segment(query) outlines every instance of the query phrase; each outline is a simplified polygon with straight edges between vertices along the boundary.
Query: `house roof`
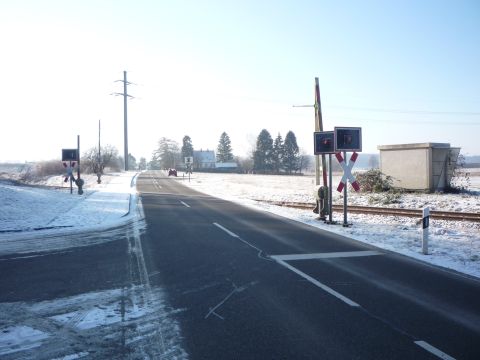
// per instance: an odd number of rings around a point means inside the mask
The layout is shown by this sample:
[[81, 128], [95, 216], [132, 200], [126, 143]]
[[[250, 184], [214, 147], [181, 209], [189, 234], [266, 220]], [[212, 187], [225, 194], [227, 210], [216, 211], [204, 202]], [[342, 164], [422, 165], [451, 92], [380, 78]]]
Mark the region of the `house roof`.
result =
[[213, 150], [204, 150], [206, 151], [200, 150], [194, 150], [193, 154], [196, 161], [204, 163], [211, 162], [215, 163], [216, 161], [215, 154]]

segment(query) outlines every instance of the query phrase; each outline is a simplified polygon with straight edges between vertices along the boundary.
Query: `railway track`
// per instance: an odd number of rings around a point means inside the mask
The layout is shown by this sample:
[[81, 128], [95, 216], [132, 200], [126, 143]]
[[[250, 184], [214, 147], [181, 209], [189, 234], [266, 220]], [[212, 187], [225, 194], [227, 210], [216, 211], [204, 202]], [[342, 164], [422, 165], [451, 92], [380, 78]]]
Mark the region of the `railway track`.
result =
[[[422, 209], [406, 209], [396, 208], [376, 207], [349, 205], [347, 210], [351, 213], [395, 216], [411, 217], [422, 218]], [[475, 213], [455, 212], [430, 210], [430, 217], [433, 219], [437, 219], [455, 221], [463, 221], [480, 222], [480, 213]], [[286, 202], [279, 201], [257, 200], [257, 201], [279, 206], [309, 210], [313, 209], [315, 205], [312, 203]], [[332, 207], [333, 212], [343, 212], [343, 206], [334, 204]]]

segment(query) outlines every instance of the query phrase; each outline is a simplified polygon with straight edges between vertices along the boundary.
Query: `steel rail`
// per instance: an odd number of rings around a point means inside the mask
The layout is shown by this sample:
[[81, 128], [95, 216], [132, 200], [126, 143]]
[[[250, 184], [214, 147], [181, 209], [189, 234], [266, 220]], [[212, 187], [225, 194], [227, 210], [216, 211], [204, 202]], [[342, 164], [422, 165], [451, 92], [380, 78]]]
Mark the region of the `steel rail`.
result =
[[[422, 218], [422, 209], [406, 209], [400, 208], [378, 207], [361, 206], [355, 205], [348, 206], [348, 211], [352, 213], [362, 214], [383, 215], [394, 216], [413, 217]], [[437, 219], [453, 221], [465, 221], [480, 222], [480, 213], [475, 213], [457, 212], [432, 210], [429, 216], [433, 219]], [[267, 203], [274, 205], [302, 209], [312, 209], [316, 206], [312, 203], [290, 202], [279, 201], [261, 200], [255, 200], [255, 201]], [[334, 204], [331, 209], [335, 212], [343, 212], [343, 206]]]

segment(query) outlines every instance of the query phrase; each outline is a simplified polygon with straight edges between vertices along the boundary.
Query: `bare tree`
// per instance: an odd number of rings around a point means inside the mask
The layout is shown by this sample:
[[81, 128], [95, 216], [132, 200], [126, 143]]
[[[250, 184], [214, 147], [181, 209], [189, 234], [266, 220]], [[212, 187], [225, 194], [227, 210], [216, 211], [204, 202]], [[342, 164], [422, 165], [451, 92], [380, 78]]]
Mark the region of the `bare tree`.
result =
[[120, 171], [121, 167], [119, 155], [118, 150], [114, 146], [110, 145], [105, 145], [100, 148], [100, 156], [98, 151], [98, 147], [94, 147], [89, 149], [83, 154], [82, 159], [82, 167], [84, 172], [91, 173], [102, 173], [104, 169], [108, 167], [114, 171]]

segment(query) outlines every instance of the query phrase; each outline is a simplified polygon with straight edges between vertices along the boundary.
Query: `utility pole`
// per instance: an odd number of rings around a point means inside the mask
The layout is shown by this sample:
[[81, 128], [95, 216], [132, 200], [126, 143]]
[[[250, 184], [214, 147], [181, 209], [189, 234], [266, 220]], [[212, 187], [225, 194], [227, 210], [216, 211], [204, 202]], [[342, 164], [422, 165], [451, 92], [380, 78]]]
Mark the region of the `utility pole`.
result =
[[100, 165], [101, 157], [101, 145], [100, 141], [101, 129], [101, 120], [99, 120], [98, 125], [98, 162]]
[[[315, 79], [315, 105], [293, 105], [293, 107], [315, 107], [315, 132], [323, 131], [323, 125], [321, 109], [320, 95], [319, 84], [319, 80], [317, 76]], [[316, 168], [316, 185], [319, 186], [320, 184], [320, 160], [319, 155], [315, 155]], [[323, 184], [326, 188], [327, 184], [327, 176], [325, 171], [326, 163], [325, 155], [322, 153], [322, 160], [321, 164], [323, 171]]]
[[130, 85], [131, 83], [127, 81], [127, 72], [125, 71], [123, 72], [124, 76], [123, 80], [116, 80], [116, 82], [123, 82], [123, 93], [113, 93], [113, 95], [119, 96], [123, 96], [124, 100], [124, 157], [125, 171], [128, 171], [128, 134], [127, 111], [127, 99], [128, 97], [133, 98], [133, 96], [127, 94], [127, 85]]
[[78, 156], [77, 161], [78, 168], [77, 169], [77, 178], [75, 182], [78, 188], [78, 194], [81, 195], [83, 194], [83, 189], [84, 181], [80, 176], [80, 151], [80, 135], [77, 135], [77, 152]]
[[[315, 101], [314, 105], [293, 105], [293, 107], [314, 107], [315, 111], [315, 132], [319, 132], [323, 131], [323, 125], [321, 109], [320, 93], [319, 84], [319, 80], [317, 76], [315, 79]], [[328, 186], [326, 170], [326, 161], [325, 154], [321, 154], [321, 165], [319, 155], [315, 155], [315, 183], [317, 187], [320, 185], [320, 166], [322, 167], [323, 183], [324, 188], [327, 190]], [[321, 220], [326, 220], [325, 214], [325, 210], [320, 208], [320, 204], [317, 199], [317, 205], [313, 211], [319, 214]], [[329, 202], [331, 205], [331, 190], [330, 193], [330, 197]], [[330, 211], [331, 215], [331, 207], [329, 205]], [[329, 166], [331, 166], [331, 162], [330, 160]], [[331, 189], [331, 183], [329, 188]]]
[[100, 140], [101, 136], [101, 120], [99, 120], [98, 127], [98, 151], [97, 164], [95, 168], [96, 168], [97, 182], [99, 185], [101, 182], [101, 177], [103, 170], [103, 163], [101, 160], [101, 144]]
[[[315, 131], [323, 131], [323, 122], [321, 108], [320, 92], [319, 85], [319, 80], [317, 76], [315, 79]], [[323, 186], [327, 187], [326, 161], [325, 154], [321, 154], [321, 161], [323, 181]], [[316, 155], [316, 185], [320, 185], [319, 173], [320, 169], [319, 162], [319, 157], [320, 156]]]

